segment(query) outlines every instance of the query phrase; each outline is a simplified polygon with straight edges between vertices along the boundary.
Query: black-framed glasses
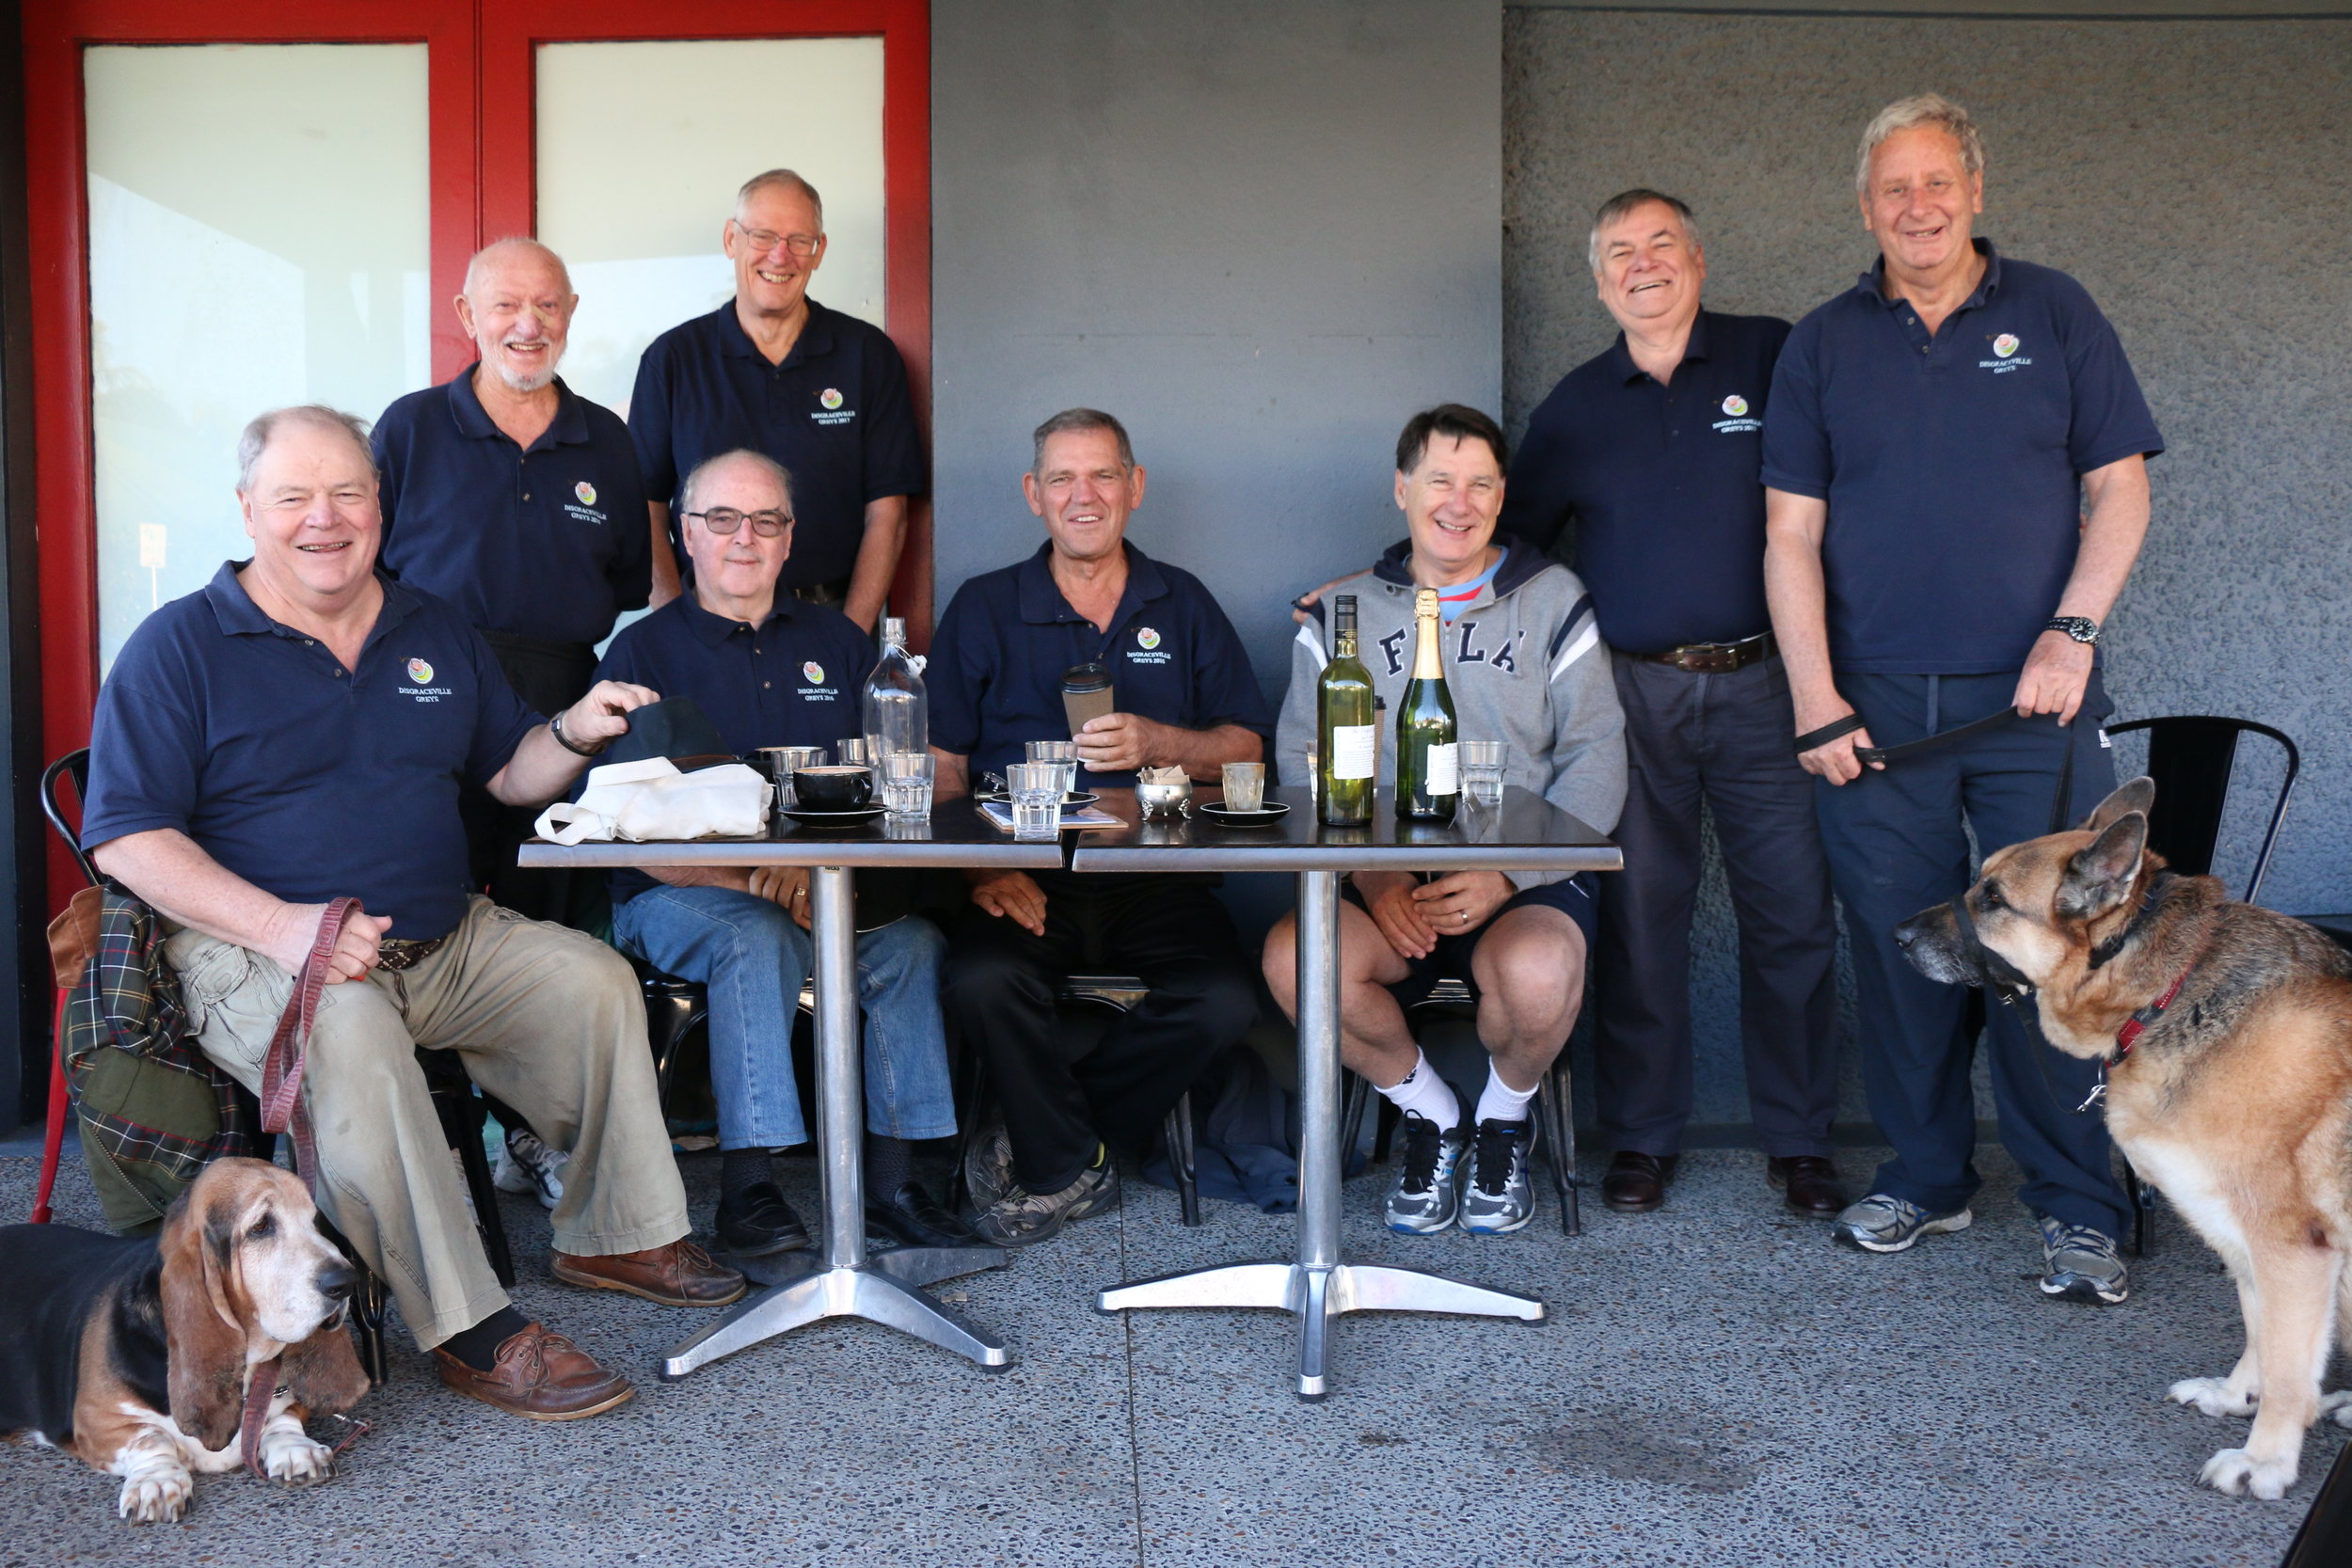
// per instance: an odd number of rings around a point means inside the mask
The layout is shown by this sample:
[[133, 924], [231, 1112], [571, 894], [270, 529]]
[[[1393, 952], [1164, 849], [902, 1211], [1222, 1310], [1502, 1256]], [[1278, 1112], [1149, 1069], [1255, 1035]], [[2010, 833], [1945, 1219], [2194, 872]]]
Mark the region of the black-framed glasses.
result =
[[796, 259], [805, 261], [822, 245], [823, 235], [781, 235], [770, 230], [745, 228], [738, 223], [738, 231], [761, 254], [769, 254], [781, 245]]
[[747, 514], [737, 509], [721, 507], [700, 512], [690, 512], [682, 515], [702, 520], [707, 530], [716, 535], [733, 535], [748, 520], [756, 535], [766, 537], [779, 537], [793, 525], [795, 518], [791, 514], [773, 510], [765, 510]]

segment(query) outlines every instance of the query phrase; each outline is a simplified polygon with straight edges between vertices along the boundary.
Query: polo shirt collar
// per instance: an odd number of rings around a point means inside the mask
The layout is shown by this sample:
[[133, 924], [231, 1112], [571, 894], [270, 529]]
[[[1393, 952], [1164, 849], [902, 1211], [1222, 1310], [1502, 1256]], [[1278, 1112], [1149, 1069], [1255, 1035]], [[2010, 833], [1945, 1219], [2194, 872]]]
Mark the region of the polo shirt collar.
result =
[[[1053, 578], [1050, 567], [1053, 546], [1050, 539], [1018, 567], [1019, 612], [1024, 623], [1046, 625], [1085, 620], [1069, 603]], [[1128, 578], [1111, 625], [1115, 630], [1133, 607], [1167, 594], [1167, 580], [1155, 562], [1131, 542], [1122, 541], [1128, 570]]]
[[[680, 596], [683, 615], [689, 627], [699, 641], [707, 646], [716, 648], [738, 630], [748, 628], [746, 623], [714, 613], [704, 607], [691, 589]], [[790, 620], [795, 599], [779, 579], [775, 601], [768, 617], [755, 630], [762, 630], [779, 619]]]
[[[1622, 384], [1629, 384], [1647, 378], [1647, 373], [1637, 365], [1630, 355], [1627, 335], [1621, 329], [1611, 350], [1612, 364]], [[1702, 310], [1694, 317], [1681, 361], [1708, 360], [1707, 337], [1708, 311]]]
[[[1977, 288], [1957, 309], [1963, 310], [1983, 307], [1997, 291], [2001, 279], [2002, 262], [1994, 244], [1988, 237], [1972, 237], [1973, 247], [1986, 261], [1986, 269]], [[1884, 259], [1883, 254], [1870, 269], [1858, 277], [1857, 290], [1886, 309], [1891, 310], [1907, 303], [1899, 295], [1889, 295], [1883, 291]]]
[[[806, 358], [830, 354], [834, 346], [834, 313], [813, 298], [806, 298], [808, 317], [785, 359], [775, 369], [788, 368]], [[722, 353], [729, 356], [754, 359], [763, 365], [767, 363], [744, 329], [737, 314], [735, 299], [731, 296], [713, 312]]]
[[[479, 360], [446, 385], [454, 423], [463, 436], [479, 438], [507, 438], [481, 403], [473, 382], [474, 372], [480, 368]], [[557, 412], [547, 432], [533, 443], [533, 450], [548, 445], [580, 445], [590, 440], [587, 420], [581, 401], [572, 392], [559, 375], [553, 383], [558, 402]]]
[[[266, 614], [246, 590], [239, 576], [240, 569], [251, 565], [250, 560], [224, 562], [203, 592], [224, 635], [254, 635], [277, 633], [292, 636], [301, 635]], [[384, 604], [367, 641], [372, 645], [379, 635], [406, 620], [421, 605], [416, 594], [400, 580], [387, 576], [379, 566], [373, 574], [384, 594]]]

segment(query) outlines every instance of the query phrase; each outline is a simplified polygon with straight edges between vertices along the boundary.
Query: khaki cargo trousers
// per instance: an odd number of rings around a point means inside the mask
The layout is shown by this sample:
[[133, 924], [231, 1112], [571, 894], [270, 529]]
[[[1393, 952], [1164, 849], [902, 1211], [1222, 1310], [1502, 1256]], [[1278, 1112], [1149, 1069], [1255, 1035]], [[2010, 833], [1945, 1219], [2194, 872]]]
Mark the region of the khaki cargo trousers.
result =
[[[412, 968], [326, 987], [310, 1045], [303, 1090], [318, 1149], [320, 1208], [388, 1285], [417, 1340], [427, 1350], [507, 1305], [469, 1214], [464, 1187], [414, 1054], [417, 1046], [455, 1051], [479, 1086], [516, 1109], [551, 1148], [571, 1151], [552, 1225], [555, 1250], [578, 1256], [622, 1254], [663, 1245], [689, 1233], [684, 1193], [658, 1101], [641, 991], [629, 964], [603, 942], [566, 927], [534, 922], [476, 895], [448, 942]], [[179, 976], [200, 1046], [223, 1069], [258, 1094], [266, 1048], [293, 990], [293, 977], [271, 958], [184, 928], [168, 938], [165, 956]]]

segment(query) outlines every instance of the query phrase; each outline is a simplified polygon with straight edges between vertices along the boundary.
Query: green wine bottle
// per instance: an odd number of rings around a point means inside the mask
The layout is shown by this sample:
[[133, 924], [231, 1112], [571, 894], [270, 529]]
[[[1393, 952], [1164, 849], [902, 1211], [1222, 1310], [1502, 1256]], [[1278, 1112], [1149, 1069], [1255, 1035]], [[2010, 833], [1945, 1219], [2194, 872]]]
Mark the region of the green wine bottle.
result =
[[1377, 733], [1374, 716], [1375, 691], [1372, 679], [1358, 657], [1358, 601], [1354, 595], [1336, 595], [1333, 604], [1333, 647], [1317, 683], [1318, 736], [1318, 793], [1321, 822], [1334, 827], [1359, 827], [1371, 823], [1377, 757]]
[[1452, 822], [1459, 803], [1460, 792], [1455, 712], [1444, 676], [1439, 647], [1439, 596], [1434, 589], [1418, 589], [1415, 601], [1416, 637], [1413, 668], [1397, 710], [1395, 809], [1400, 821]]

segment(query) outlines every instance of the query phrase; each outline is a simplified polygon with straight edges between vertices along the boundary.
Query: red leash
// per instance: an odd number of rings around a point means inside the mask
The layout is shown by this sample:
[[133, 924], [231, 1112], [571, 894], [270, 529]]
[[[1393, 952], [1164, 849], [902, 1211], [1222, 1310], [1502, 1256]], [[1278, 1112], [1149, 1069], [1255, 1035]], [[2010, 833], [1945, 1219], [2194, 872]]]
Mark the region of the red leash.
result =
[[297, 1173], [315, 1193], [318, 1179], [313, 1135], [300, 1092], [307, 1061], [307, 1050], [316, 1015], [331, 969], [331, 958], [347, 918], [362, 910], [359, 899], [342, 896], [328, 903], [311, 949], [268, 1048], [262, 1068], [262, 1125], [264, 1133], [290, 1132], [295, 1152]]
[[48, 1098], [44, 1149], [31, 1224], [52, 1223], [52, 1197], [60, 1164], [64, 1132], [72, 1103], [65, 1064], [66, 1017], [71, 990], [60, 988], [52, 1026], [55, 1058]]

